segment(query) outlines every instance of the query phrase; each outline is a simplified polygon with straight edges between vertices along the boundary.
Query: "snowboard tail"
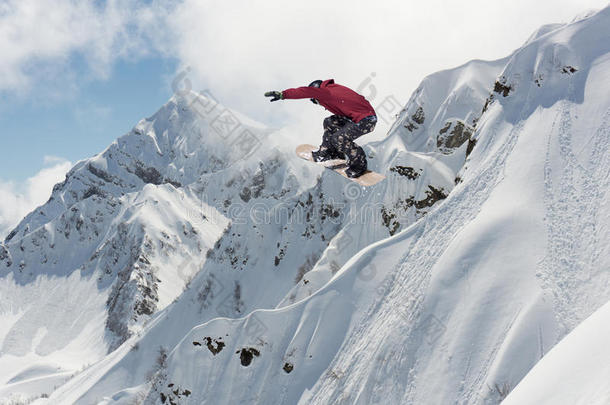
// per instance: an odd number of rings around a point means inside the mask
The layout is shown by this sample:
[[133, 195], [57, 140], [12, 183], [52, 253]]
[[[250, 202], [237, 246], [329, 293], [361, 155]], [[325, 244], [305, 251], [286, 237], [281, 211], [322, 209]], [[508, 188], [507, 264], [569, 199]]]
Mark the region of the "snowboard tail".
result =
[[318, 147], [310, 144], [301, 144], [296, 149], [296, 153], [300, 158], [325, 167], [341, 175], [349, 180], [364, 186], [371, 186], [385, 179], [384, 175], [371, 171], [367, 170], [364, 174], [356, 178], [351, 178], [346, 175], [345, 172], [348, 167], [345, 159], [335, 159], [322, 162], [315, 162], [311, 153], [313, 151], [318, 150]]

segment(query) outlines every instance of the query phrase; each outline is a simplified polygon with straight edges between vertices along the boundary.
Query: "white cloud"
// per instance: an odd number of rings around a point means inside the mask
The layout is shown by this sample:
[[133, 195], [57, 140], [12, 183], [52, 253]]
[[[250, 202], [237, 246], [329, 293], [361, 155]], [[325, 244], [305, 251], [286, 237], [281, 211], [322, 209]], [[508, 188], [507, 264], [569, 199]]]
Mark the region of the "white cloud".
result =
[[9, 182], [0, 180], [0, 212], [0, 239], [3, 239], [13, 227], [17, 225], [21, 219], [35, 208], [47, 201], [55, 184], [63, 180], [66, 173], [72, 167], [72, 163], [62, 158], [53, 156], [44, 156], [44, 163], [45, 167], [35, 175], [29, 178], [22, 183]]
[[492, 59], [505, 56], [524, 41], [540, 25], [552, 22], [568, 21], [588, 8], [600, 8], [607, 5], [607, 0], [519, 0], [505, 1], [471, 0], [456, 2], [445, 0], [414, 1], [394, 0], [363, 1], [353, 0], [311, 0], [307, 2], [288, 2], [283, 0], [110, 0], [99, 2], [85, 2], [77, 0], [5, 0], [0, 5], [0, 90], [23, 91], [40, 84], [58, 81], [63, 93], [76, 87], [84, 74], [74, 67], [74, 59], [86, 61], [87, 74], [100, 78], [107, 77], [114, 62], [120, 58], [134, 60], [151, 53], [177, 57], [184, 66], [192, 66], [195, 83], [211, 89], [220, 99], [251, 115], [274, 117], [280, 112], [299, 117], [305, 109], [286, 103], [280, 107], [263, 103], [261, 95], [265, 90], [305, 84], [314, 79], [333, 77], [342, 83], [355, 87], [375, 71], [374, 84], [381, 95], [395, 94], [403, 103], [423, 77], [438, 70], [453, 67], [475, 58]]
[[173, 1], [110, 0], [103, 2], [96, 2], [72, 0], [6, 0], [0, 3], [0, 90], [23, 93], [27, 94], [33, 86], [58, 81], [60, 87], [69, 89], [77, 86], [74, 82], [83, 78], [73, 60], [84, 60], [88, 75], [99, 78], [107, 77], [113, 63], [119, 58], [135, 59], [151, 52], [161, 52], [163, 41], [158, 38], [156, 27], [159, 19], [164, 17], [166, 9]]
[[[114, 62], [122, 58], [132, 61], [151, 53], [179, 59], [182, 65], [192, 67], [191, 78], [197, 90], [207, 88], [222, 102], [260, 121], [279, 125], [300, 121], [301, 136], [319, 137], [321, 119], [326, 113], [321, 109], [302, 102], [270, 103], [261, 96], [265, 91], [303, 85], [315, 79], [334, 78], [340, 83], [356, 88], [368, 78], [377, 91], [374, 106], [390, 94], [403, 104], [422, 79], [430, 73], [462, 64], [472, 59], [494, 59], [506, 56], [521, 44], [541, 25], [554, 22], [567, 22], [587, 9], [607, 6], [607, 0], [516, 0], [506, 1], [468, 0], [460, 2], [445, 0], [412, 1], [396, 0], [312, 0], [305, 2], [278, 0], [118, 0], [87, 2], [76, 0], [4, 0], [0, 5], [0, 90], [21, 92], [50, 83], [62, 89], [58, 93], [65, 94], [78, 88], [78, 82], [88, 75], [98, 78], [107, 77]], [[86, 73], [80, 71], [75, 60], [85, 60]], [[382, 136], [388, 125], [379, 125], [376, 133]]]
[[174, 52], [185, 66], [192, 67], [193, 81], [202, 88], [207, 87], [222, 101], [249, 115], [268, 122], [279, 116], [287, 120], [303, 119], [308, 132], [315, 132], [319, 138], [321, 110], [303, 102], [268, 103], [262, 96], [264, 91], [304, 85], [315, 79], [335, 78], [338, 82], [355, 88], [370, 76], [378, 94], [372, 105], [376, 105], [387, 96], [393, 95], [402, 103], [406, 102], [411, 93], [425, 76], [439, 70], [455, 67], [473, 59], [497, 59], [505, 56], [518, 47], [541, 25], [553, 22], [566, 22], [587, 8], [605, 6], [606, 0], [543, 0], [536, 2], [525, 0], [502, 1], [472, 0], [457, 2], [442, 0], [417, 1], [391, 0], [368, 1], [344, 0], [311, 0], [307, 2], [288, 2], [284, 0], [251, 0], [217, 1], [186, 0], [168, 17], [176, 42]]

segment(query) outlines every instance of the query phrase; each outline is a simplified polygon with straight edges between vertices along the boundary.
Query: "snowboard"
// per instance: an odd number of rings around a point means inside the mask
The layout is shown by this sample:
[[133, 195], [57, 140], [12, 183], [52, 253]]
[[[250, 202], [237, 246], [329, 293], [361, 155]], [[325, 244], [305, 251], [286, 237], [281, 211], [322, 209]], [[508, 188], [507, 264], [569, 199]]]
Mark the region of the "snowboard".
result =
[[363, 186], [371, 186], [385, 179], [385, 176], [375, 172], [367, 170], [364, 174], [356, 178], [351, 178], [346, 175], [344, 171], [348, 168], [344, 159], [338, 159], [321, 162], [314, 162], [311, 152], [319, 149], [317, 146], [306, 144], [301, 144], [296, 149], [296, 153], [300, 158], [325, 167], [341, 175], [347, 179]]

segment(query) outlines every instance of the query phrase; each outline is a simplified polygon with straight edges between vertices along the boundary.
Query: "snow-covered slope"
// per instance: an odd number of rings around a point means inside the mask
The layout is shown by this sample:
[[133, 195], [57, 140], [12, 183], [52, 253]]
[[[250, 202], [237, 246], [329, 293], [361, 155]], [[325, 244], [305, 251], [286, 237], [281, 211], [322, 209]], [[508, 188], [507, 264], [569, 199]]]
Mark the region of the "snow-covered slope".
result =
[[[390, 195], [347, 185], [337, 176], [294, 158], [294, 148], [299, 141], [289, 130], [273, 131], [201, 95], [189, 93], [176, 95], [152, 117], [143, 121], [100, 154], [77, 164], [55, 188], [49, 201], [26, 217], [0, 246], [0, 292], [2, 296], [0, 339], [1, 394], [23, 400], [49, 393], [81, 369], [97, 362], [136, 335], [154, 314], [176, 300], [173, 312], [183, 303], [189, 304], [175, 314], [194, 313], [197, 320], [176, 323], [168, 333], [145, 335], [155, 343], [138, 345], [156, 352], [160, 346], [174, 346], [193, 325], [219, 316], [237, 317], [257, 308], [271, 308], [297, 299], [299, 287], [310, 282], [302, 276], [314, 266], [329, 244], [347, 224], [360, 223], [363, 232], [370, 223], [377, 229], [347, 246], [354, 252], [391, 232], [381, 220], [359, 223], [349, 213], [368, 196], [381, 196], [392, 206], [409, 191], [416, 198], [426, 200], [417, 210], [419, 217], [439, 199], [428, 199], [419, 189], [428, 187], [434, 176], [414, 182], [399, 175], [392, 181], [402, 186]], [[146, 350], [130, 352], [126, 360], [139, 365], [140, 372], [131, 372], [124, 385], [146, 381], [157, 356]], [[326, 267], [318, 284], [325, 282], [350, 257], [346, 252]], [[380, 218], [382, 202], [369, 214]], [[403, 224], [414, 220], [415, 214], [401, 220]], [[311, 282], [304, 293], [317, 283]]]
[[567, 336], [544, 357], [527, 375], [503, 403], [503, 405], [551, 404], [556, 405], [604, 405], [610, 403], [610, 347], [608, 343], [610, 339], [610, 302], [598, 310]]
[[0, 247], [0, 292], [3, 298], [0, 309], [0, 395], [13, 399], [51, 395], [36, 404], [146, 403], [223, 404], [359, 403], [497, 404], [561, 338], [610, 299], [609, 218], [607, 193], [610, 173], [610, 40], [610, 7], [569, 24], [542, 27], [519, 49], [505, 59], [491, 62], [477, 61], [427, 77], [417, 89], [383, 141], [364, 146], [375, 169], [387, 174], [387, 180], [364, 190], [330, 172], [294, 157], [295, 129], [271, 130], [194, 93], [178, 94], [154, 116], [142, 122], [98, 156], [79, 163], [55, 189], [51, 200], [28, 216]]
[[[257, 311], [240, 320], [217, 319], [194, 328], [170, 354], [148, 397], [162, 403], [163, 398], [179, 398], [186, 403], [422, 403], [497, 403], [568, 330], [608, 300], [607, 209], [609, 112], [610, 104], [607, 93], [609, 9], [596, 15], [539, 36], [517, 51], [507, 62], [496, 83], [489, 83], [495, 90], [473, 135], [477, 140], [460, 183], [442, 203], [420, 221], [390, 239], [371, 245], [351, 260], [325, 285], [304, 300], [274, 311]], [[260, 321], [266, 327], [263, 333], [251, 333], [249, 325]]]

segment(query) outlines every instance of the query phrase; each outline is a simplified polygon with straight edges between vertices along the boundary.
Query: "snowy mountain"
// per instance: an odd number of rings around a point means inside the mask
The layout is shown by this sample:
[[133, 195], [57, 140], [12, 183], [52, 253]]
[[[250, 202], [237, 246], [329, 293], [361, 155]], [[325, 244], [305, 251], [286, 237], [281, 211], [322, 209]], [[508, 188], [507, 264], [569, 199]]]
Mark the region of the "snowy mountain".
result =
[[[589, 335], [603, 314], [569, 332], [610, 300], [608, 185], [610, 177], [610, 44], [610, 7], [567, 24], [543, 26], [515, 53], [496, 62], [476, 61], [426, 77], [414, 93], [383, 141], [365, 145], [373, 169], [385, 173], [388, 179], [366, 190], [293, 155], [299, 140], [292, 129], [273, 130], [223, 106], [204, 93], [181, 92], [97, 156], [77, 163], [43, 206], [30, 213], [0, 246], [0, 397], [9, 403], [64, 404], [208, 404], [260, 403], [271, 404], [371, 404], [376, 403], [497, 404], [523, 379], [507, 403], [535, 394], [544, 399], [552, 386], [539, 384], [540, 378], [563, 378], [552, 370], [588, 348]], [[583, 362], [596, 386], [582, 382], [577, 397], [610, 401], [606, 363]], [[533, 368], [567, 334], [565, 341]]]
[[[151, 118], [142, 121], [98, 156], [79, 162], [67, 175], [65, 181], [55, 187], [49, 201], [26, 217], [0, 247], [0, 286], [4, 300], [0, 369], [4, 370], [2, 394], [24, 399], [47, 393], [84, 368], [99, 361], [134, 336], [141, 336], [145, 324], [166, 306], [193, 299], [187, 313], [195, 313], [198, 323], [221, 316], [239, 317], [257, 308], [269, 308], [296, 300], [303, 275], [311, 269], [340, 230], [353, 221], [350, 215], [358, 198], [371, 191], [344, 185], [344, 181], [316, 166], [295, 159], [294, 150], [297, 140], [285, 131], [274, 131], [222, 106], [208, 96], [192, 93], [177, 94]], [[156, 352], [160, 346], [175, 345], [193, 325], [180, 322], [169, 336], [162, 336], [150, 347]], [[348, 243], [353, 252], [391, 233], [380, 219], [363, 225], [377, 224], [377, 229], [361, 241]], [[143, 373], [133, 375], [133, 381], [146, 380], [157, 358], [144, 350], [133, 355]], [[419, 197], [418, 188], [429, 186], [429, 179], [414, 182], [396, 175], [395, 182]], [[319, 274], [329, 279], [349, 256], [335, 257]], [[429, 199], [416, 209], [419, 217], [433, 204]], [[404, 193], [385, 197], [392, 205]], [[371, 215], [382, 215], [379, 206]]]

